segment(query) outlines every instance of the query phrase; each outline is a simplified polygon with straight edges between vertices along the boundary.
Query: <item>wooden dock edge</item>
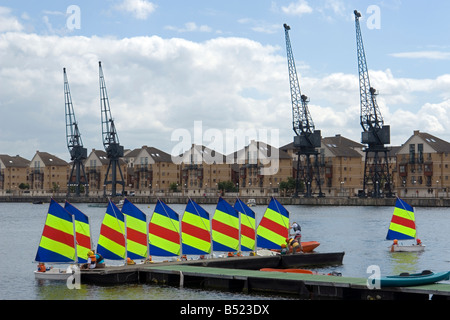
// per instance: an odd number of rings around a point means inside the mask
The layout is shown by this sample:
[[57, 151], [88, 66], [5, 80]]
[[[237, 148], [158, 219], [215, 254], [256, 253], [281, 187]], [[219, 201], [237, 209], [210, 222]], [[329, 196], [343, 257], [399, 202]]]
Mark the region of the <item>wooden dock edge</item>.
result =
[[[375, 289], [369, 289], [366, 283], [367, 279], [320, 275], [299, 274], [258, 271], [264, 267], [281, 267], [282, 261], [281, 255], [271, 257], [252, 257], [247, 259], [243, 257], [196, 260], [177, 262], [166, 262], [146, 264], [129, 265], [90, 270], [81, 272], [81, 284], [112, 285], [118, 285], [132, 283], [153, 284], [180, 287], [198, 288], [208, 290], [219, 290], [232, 292], [253, 293], [286, 296], [297, 299], [320, 300], [326, 299], [345, 300], [445, 300], [450, 300], [450, 284], [440, 283], [425, 286]], [[343, 252], [335, 255], [317, 255], [313, 257], [316, 263], [328, 257], [327, 263], [333, 261], [330, 256], [338, 259], [342, 265]], [[305, 254], [304, 263], [311, 263], [311, 257]]]

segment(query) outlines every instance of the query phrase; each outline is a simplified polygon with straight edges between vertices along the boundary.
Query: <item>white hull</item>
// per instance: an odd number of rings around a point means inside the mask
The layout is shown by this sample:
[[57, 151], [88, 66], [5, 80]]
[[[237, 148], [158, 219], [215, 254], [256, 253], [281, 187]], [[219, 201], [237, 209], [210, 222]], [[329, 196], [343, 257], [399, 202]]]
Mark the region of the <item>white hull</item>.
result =
[[420, 252], [425, 250], [425, 246], [423, 245], [395, 245], [390, 247], [390, 251], [393, 252]]
[[62, 268], [53, 268], [45, 272], [42, 272], [34, 271], [36, 281], [37, 280], [49, 280], [66, 281], [73, 273], [72, 267], [69, 267], [64, 269]]

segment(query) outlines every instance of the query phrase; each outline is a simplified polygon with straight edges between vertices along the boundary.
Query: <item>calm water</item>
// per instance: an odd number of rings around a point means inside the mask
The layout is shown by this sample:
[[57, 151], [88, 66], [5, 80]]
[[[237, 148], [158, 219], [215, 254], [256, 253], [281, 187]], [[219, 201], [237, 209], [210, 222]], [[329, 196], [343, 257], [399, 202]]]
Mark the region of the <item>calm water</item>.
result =
[[[384, 240], [393, 211], [392, 207], [336, 207], [286, 206], [291, 215], [291, 221], [298, 221], [302, 227], [303, 241], [318, 241], [322, 244], [315, 250], [321, 252], [345, 251], [343, 265], [315, 270], [322, 272], [339, 271], [345, 276], [356, 277], [368, 277], [367, 267], [371, 265], [379, 265], [382, 275], [421, 271], [425, 269], [436, 271], [450, 270], [450, 249], [448, 245], [450, 238], [450, 208], [416, 208], [416, 219], [419, 237], [427, 247], [424, 253], [390, 253], [387, 249], [391, 242]], [[40, 282], [35, 280], [33, 272], [36, 267], [34, 259], [47, 213], [48, 204], [36, 205], [25, 203], [0, 203], [0, 254], [2, 258], [0, 264], [0, 299], [23, 299], [27, 300], [46, 299], [151, 299], [165, 300], [204, 299], [256, 299], [279, 298], [274, 297], [188, 289], [137, 284], [123, 286], [103, 287], [83, 284], [80, 290], [68, 290], [64, 282]], [[90, 217], [93, 242], [97, 243], [101, 223], [106, 208], [89, 207], [86, 203], [75, 205]], [[136, 205], [150, 218], [154, 208], [153, 205]], [[258, 223], [265, 210], [265, 206], [258, 206], [253, 209], [257, 214]], [[170, 205], [180, 214], [184, 211], [184, 205]], [[213, 205], [203, 205], [212, 217], [215, 209]]]

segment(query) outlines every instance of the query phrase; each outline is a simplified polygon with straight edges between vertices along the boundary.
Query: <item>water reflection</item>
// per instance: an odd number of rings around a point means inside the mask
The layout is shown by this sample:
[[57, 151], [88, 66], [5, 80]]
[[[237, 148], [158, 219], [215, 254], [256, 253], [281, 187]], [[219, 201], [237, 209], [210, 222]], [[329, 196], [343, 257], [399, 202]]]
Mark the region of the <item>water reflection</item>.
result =
[[392, 275], [395, 275], [406, 272], [411, 273], [417, 273], [423, 270], [418, 270], [419, 266], [420, 257], [423, 252], [387, 252], [390, 256], [391, 265], [392, 271]]

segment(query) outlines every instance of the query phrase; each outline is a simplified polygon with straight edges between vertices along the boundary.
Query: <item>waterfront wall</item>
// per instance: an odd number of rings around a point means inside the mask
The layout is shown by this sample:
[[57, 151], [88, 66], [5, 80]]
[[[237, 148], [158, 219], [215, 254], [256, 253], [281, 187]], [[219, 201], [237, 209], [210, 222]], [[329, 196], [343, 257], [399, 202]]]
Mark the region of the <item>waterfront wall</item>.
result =
[[[379, 198], [339, 197], [315, 197], [311, 198], [297, 197], [275, 197], [284, 205], [326, 206], [394, 206], [397, 198]], [[48, 203], [51, 198], [60, 203], [66, 200], [73, 203], [106, 203], [109, 198], [102, 197], [68, 196], [0, 196], [0, 202], [24, 202], [35, 203], [39, 202]], [[180, 196], [134, 196], [129, 198], [130, 201], [137, 204], [155, 204], [159, 198], [167, 204], [186, 204], [190, 198], [200, 204], [217, 204], [218, 196], [200, 196], [196, 197]], [[412, 198], [402, 198], [414, 207], [450, 207], [450, 198], [423, 198], [416, 197]], [[267, 205], [272, 197], [254, 197], [257, 205]], [[222, 196], [225, 200], [233, 204], [237, 196]], [[112, 198], [115, 203], [119, 203], [120, 197]], [[247, 201], [251, 197], [240, 197], [243, 201]]]

